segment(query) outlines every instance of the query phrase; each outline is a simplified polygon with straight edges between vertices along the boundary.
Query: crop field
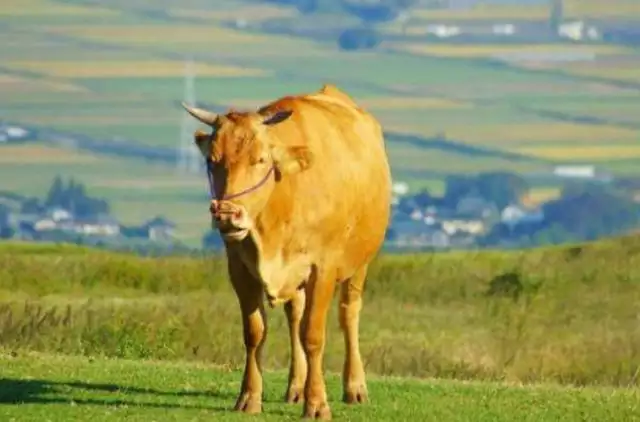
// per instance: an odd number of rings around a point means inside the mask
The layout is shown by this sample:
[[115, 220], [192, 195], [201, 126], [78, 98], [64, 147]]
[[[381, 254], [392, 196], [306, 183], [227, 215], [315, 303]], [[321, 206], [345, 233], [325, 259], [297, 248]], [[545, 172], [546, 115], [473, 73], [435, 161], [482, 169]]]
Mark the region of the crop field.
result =
[[[0, 11], [0, 56], [0, 119], [79, 133], [105, 140], [117, 139], [148, 146], [177, 147], [184, 113], [177, 103], [184, 99], [186, 62], [192, 59], [196, 99], [223, 109], [230, 106], [252, 108], [285, 94], [315, 91], [324, 83], [336, 83], [379, 118], [386, 130], [426, 138], [444, 134], [448, 140], [490, 152], [482, 155], [434, 146], [428, 141], [409, 144], [389, 141], [389, 154], [395, 178], [406, 180], [412, 187], [441, 186], [432, 174], [497, 170], [524, 171], [540, 170], [541, 162], [593, 162], [617, 173], [640, 174], [640, 159], [632, 148], [640, 139], [636, 116], [640, 113], [640, 97], [635, 70], [640, 54], [627, 48], [601, 44], [460, 45], [389, 41], [377, 52], [344, 52], [333, 43], [263, 33], [253, 29], [233, 28], [228, 22], [238, 19], [253, 23], [273, 19], [302, 19], [290, 7], [225, 0], [213, 8], [207, 0], [153, 2], [149, 0], [99, 2], [86, 0], [5, 0]], [[90, 189], [105, 192], [127, 219], [147, 216], [146, 200], [153, 201], [154, 208], [180, 211], [183, 198], [200, 198], [183, 208], [195, 214], [170, 212], [186, 225], [177, 230], [192, 233], [206, 199], [199, 196], [205, 181], [168, 184], [153, 181], [179, 178], [171, 166], [149, 168], [147, 163], [118, 165], [113, 157], [94, 156], [93, 172], [82, 170], [80, 162], [69, 163], [69, 171], [84, 179]], [[30, 160], [27, 171], [12, 163], [11, 154], [0, 145], [3, 167], [0, 174], [20, 176], [4, 178], [3, 189], [42, 192], [49, 186], [51, 173], [67, 170], [52, 160], [72, 159], [68, 152], [52, 153], [47, 160], [23, 157], [14, 162]], [[523, 8], [485, 6], [461, 12], [414, 11], [417, 18], [447, 19], [446, 12], [461, 20], [505, 18], [537, 19], [543, 15], [539, 6]], [[630, 2], [618, 0], [615, 7], [603, 7], [597, 1], [567, 1], [570, 14], [585, 15], [630, 12]], [[594, 62], [562, 63], [540, 61], [540, 56], [593, 52]], [[122, 180], [142, 180], [139, 199], [129, 196]], [[527, 154], [531, 160], [513, 161], [505, 158], [505, 153]], [[597, 119], [595, 124], [578, 121], [577, 117]], [[561, 117], [550, 117], [546, 112], [562, 113]]]
[[[547, 19], [549, 15], [548, 8], [543, 5], [527, 5], [523, 6], [504, 4], [485, 4], [481, 3], [472, 8], [461, 8], [450, 10], [445, 9], [437, 10], [425, 8], [414, 11], [415, 16], [426, 21], [471, 21], [494, 20], [539, 21]], [[605, 2], [598, 0], [565, 0], [563, 4], [565, 17], [572, 19], [627, 19], [640, 17], [640, 11], [635, 0], [609, 0]]]
[[518, 45], [502, 44], [489, 45], [485, 44], [473, 45], [432, 45], [424, 43], [408, 43], [396, 45], [399, 50], [434, 57], [485, 58], [511, 53], [528, 53], [532, 54], [541, 53], [554, 53], [567, 52], [578, 53], [585, 52], [600, 56], [624, 54], [631, 50], [627, 48], [609, 45], [574, 45], [570, 46], [558, 44], [538, 44]]
[[[525, 252], [479, 252], [379, 256], [372, 266], [364, 295], [360, 341], [368, 375], [371, 402], [362, 406], [341, 405], [340, 371], [344, 352], [334, 303], [330, 311], [325, 362], [328, 378], [328, 393], [336, 420], [403, 420], [417, 416], [420, 420], [489, 421], [538, 420], [640, 421], [639, 359], [640, 337], [637, 320], [640, 297], [640, 243], [636, 236], [588, 244], [539, 249]], [[0, 386], [0, 417], [4, 420], [165, 420], [242, 420], [230, 411], [239, 387], [243, 358], [240, 313], [221, 256], [149, 258], [50, 244], [29, 245], [10, 243], [0, 246], [0, 363], [4, 370]], [[281, 309], [268, 310], [269, 330], [264, 353], [265, 383], [265, 411], [257, 420], [295, 420], [302, 409], [281, 403], [288, 362], [287, 326]]]
[[584, 161], [591, 161], [610, 160], [610, 159], [623, 156], [629, 158], [640, 158], [640, 145], [636, 144], [622, 145], [598, 146], [585, 146], [573, 147], [569, 146], [551, 147], [527, 147], [519, 149], [518, 152], [528, 155], [534, 155], [542, 158]]

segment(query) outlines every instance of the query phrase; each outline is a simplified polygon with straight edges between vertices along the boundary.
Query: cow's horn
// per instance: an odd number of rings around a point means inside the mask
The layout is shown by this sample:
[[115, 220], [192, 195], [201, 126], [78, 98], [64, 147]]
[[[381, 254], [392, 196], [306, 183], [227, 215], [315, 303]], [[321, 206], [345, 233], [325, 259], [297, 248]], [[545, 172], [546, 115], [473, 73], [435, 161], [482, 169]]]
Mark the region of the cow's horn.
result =
[[217, 114], [206, 110], [195, 107], [191, 107], [182, 101], [182, 105], [185, 109], [190, 114], [201, 122], [210, 126], [214, 126], [213, 125], [217, 117]]

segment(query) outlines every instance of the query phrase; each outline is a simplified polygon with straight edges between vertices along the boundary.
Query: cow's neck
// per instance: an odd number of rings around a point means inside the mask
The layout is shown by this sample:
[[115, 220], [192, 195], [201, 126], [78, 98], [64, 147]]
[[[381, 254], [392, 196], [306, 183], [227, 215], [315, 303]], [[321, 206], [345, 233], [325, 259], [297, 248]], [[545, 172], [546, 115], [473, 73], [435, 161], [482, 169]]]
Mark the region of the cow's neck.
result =
[[273, 196], [261, 214], [256, 217], [254, 226], [250, 231], [248, 237], [237, 245], [244, 264], [248, 267], [253, 276], [260, 280], [268, 297], [272, 297], [269, 303], [273, 306], [286, 301], [294, 295], [297, 288], [308, 278], [311, 268], [311, 262], [303, 248], [291, 242], [291, 231], [295, 229], [289, 225], [290, 218], [293, 209], [291, 197], [281, 198], [287, 192], [275, 191]]

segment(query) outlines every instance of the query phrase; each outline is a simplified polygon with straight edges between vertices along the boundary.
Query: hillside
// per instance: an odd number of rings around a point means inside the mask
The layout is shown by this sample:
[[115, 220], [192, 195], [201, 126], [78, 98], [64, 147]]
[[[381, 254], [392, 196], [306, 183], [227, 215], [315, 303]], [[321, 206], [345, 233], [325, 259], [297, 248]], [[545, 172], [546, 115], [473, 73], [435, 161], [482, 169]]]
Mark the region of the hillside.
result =
[[[373, 266], [365, 295], [361, 340], [369, 373], [383, 375], [594, 385], [638, 385], [640, 338], [637, 321], [640, 298], [640, 238], [630, 237], [586, 245], [534, 250], [527, 252], [474, 252], [379, 257]], [[0, 346], [8, 351], [39, 351], [136, 359], [143, 358], [204, 361], [237, 368], [241, 363], [241, 328], [236, 300], [226, 280], [225, 262], [220, 258], [144, 258], [68, 246], [4, 244], [0, 256]], [[282, 309], [269, 311], [271, 333], [266, 347], [265, 366], [276, 369], [286, 367], [288, 343]], [[329, 371], [339, 371], [342, 360], [342, 344], [335, 318], [331, 318], [326, 364]]]

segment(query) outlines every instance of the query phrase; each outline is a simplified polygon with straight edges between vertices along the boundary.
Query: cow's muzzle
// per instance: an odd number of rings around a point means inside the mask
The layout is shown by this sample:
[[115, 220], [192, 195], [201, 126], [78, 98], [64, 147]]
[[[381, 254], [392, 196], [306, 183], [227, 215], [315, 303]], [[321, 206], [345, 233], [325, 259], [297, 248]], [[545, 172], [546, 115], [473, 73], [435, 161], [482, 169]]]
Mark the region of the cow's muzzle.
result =
[[210, 206], [210, 211], [212, 215], [214, 224], [224, 239], [228, 241], [240, 241], [247, 237], [253, 225], [247, 211], [243, 206], [227, 201], [212, 200]]

